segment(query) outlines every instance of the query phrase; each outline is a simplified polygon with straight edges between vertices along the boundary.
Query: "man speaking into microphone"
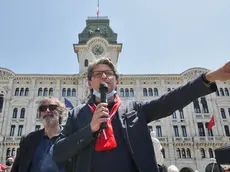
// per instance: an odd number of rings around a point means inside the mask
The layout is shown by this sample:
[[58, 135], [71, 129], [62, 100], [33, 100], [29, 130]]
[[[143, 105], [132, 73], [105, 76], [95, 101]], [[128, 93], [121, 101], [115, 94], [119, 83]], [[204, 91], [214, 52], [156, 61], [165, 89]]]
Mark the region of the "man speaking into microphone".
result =
[[154, 150], [147, 124], [152, 121], [169, 116], [173, 112], [184, 107], [196, 99], [216, 91], [217, 87], [214, 80], [230, 80], [230, 63], [226, 63], [222, 68], [202, 74], [194, 80], [162, 96], [158, 99], [143, 102], [135, 101], [122, 102], [116, 92], [119, 82], [119, 76], [113, 63], [108, 58], [102, 58], [88, 66], [88, 84], [91, 90], [91, 97], [85, 105], [79, 106], [73, 115], [69, 117], [63, 132], [63, 137], [55, 143], [53, 158], [57, 163], [64, 162], [69, 159], [72, 159], [72, 172], [159, 172], [158, 167], [156, 162]]

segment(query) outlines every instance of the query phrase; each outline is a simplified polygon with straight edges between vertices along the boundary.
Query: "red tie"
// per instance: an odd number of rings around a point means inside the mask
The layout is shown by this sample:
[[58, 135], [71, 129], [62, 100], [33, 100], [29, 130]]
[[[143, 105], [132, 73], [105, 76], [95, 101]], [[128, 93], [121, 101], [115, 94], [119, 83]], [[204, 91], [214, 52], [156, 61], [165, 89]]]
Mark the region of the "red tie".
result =
[[[120, 99], [118, 95], [115, 96], [116, 100], [116, 101], [112, 108], [112, 109], [109, 115], [109, 120], [107, 122], [107, 127], [101, 131], [98, 135], [96, 142], [95, 150], [98, 151], [105, 151], [110, 150], [117, 147], [116, 139], [115, 139], [113, 131], [112, 124], [111, 122], [115, 115], [120, 105]], [[87, 105], [89, 106], [91, 113], [94, 114], [94, 112], [96, 109], [96, 105], [92, 103]]]

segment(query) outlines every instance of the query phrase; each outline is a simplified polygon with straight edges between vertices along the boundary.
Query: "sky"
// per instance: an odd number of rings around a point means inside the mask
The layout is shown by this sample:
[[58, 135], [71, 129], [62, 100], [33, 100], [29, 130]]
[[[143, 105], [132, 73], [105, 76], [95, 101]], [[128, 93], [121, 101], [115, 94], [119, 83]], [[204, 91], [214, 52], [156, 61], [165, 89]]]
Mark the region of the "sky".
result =
[[[213, 70], [219, 67], [230, 60], [230, 0], [144, 0], [140, 1], [126, 0], [100, 0], [100, 16], [109, 16], [111, 28], [118, 34], [118, 42], [123, 44], [122, 52], [119, 57], [118, 66], [119, 72], [123, 74], [170, 74], [181, 73], [189, 68], [198, 67], [202, 67]], [[73, 44], [78, 43], [78, 33], [82, 32], [86, 24], [86, 20], [88, 16], [96, 16], [97, 0], [0, 0], [0, 67], [7, 68], [18, 74], [75, 74], [79, 73], [77, 57], [73, 50]]]

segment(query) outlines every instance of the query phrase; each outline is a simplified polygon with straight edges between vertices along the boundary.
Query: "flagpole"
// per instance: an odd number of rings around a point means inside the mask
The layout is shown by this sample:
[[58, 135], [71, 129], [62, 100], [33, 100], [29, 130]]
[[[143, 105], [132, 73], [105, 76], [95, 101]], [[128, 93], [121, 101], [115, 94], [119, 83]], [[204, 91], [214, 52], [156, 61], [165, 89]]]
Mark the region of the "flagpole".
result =
[[99, 11], [100, 13], [99, 8], [99, 0], [97, 0], [97, 12], [96, 10], [97, 18], [97, 30], [99, 30]]

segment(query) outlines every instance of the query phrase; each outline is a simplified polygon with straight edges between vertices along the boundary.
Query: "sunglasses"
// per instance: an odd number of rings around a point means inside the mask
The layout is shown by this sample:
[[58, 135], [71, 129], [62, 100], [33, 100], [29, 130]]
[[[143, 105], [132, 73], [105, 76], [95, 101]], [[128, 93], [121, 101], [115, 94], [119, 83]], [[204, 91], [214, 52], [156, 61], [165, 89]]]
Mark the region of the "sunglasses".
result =
[[39, 111], [41, 112], [45, 112], [48, 108], [51, 112], [52, 111], [56, 110], [58, 106], [57, 105], [53, 105], [51, 104], [49, 105], [43, 105], [39, 107]]
[[113, 70], [107, 70], [105, 71], [94, 71], [92, 74], [93, 77], [97, 78], [101, 78], [104, 73], [107, 77], [114, 76], [115, 75]]

